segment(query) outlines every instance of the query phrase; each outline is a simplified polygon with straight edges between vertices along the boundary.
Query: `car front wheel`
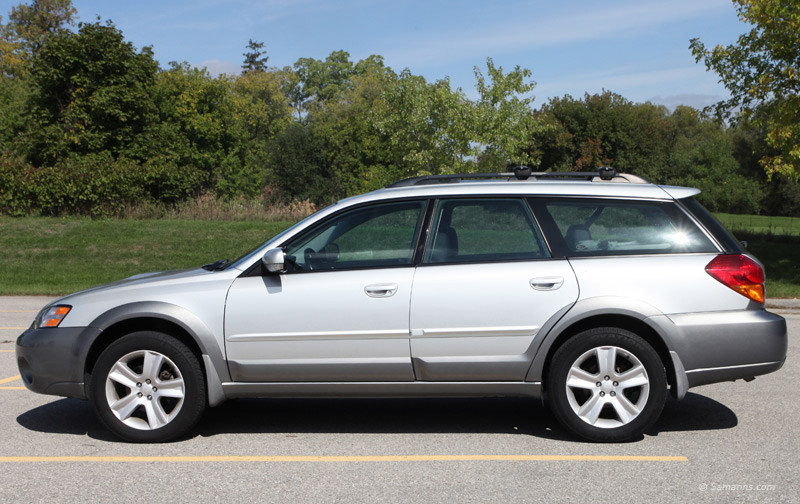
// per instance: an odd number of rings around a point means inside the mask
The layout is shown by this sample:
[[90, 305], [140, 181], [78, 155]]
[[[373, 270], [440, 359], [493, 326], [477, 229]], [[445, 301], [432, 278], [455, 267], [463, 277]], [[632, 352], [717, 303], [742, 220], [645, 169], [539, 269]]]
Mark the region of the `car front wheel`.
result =
[[112, 343], [100, 356], [92, 373], [90, 384], [90, 398], [97, 415], [107, 428], [122, 439], [133, 442], [165, 442], [186, 434], [198, 421], [206, 406], [205, 387], [202, 371], [197, 358], [186, 345], [168, 335], [155, 332], [143, 331], [127, 335]]
[[666, 397], [667, 380], [664, 367], [657, 353], [646, 341], [634, 333], [618, 328], [595, 328], [577, 334], [563, 344], [554, 355], [548, 375], [547, 391], [553, 413], [566, 428], [579, 436], [588, 440], [601, 442], [616, 442], [629, 440], [639, 436], [657, 420], [661, 413]]

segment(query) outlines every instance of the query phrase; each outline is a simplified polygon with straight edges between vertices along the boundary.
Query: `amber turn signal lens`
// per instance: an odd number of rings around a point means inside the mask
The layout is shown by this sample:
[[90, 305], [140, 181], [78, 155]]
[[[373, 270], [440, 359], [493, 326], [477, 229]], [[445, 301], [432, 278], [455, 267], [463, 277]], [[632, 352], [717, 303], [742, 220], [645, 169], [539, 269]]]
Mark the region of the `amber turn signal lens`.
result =
[[64, 318], [70, 311], [72, 307], [61, 305], [59, 306], [54, 306], [48, 309], [46, 313], [42, 316], [40, 326], [43, 327], [57, 327], [62, 322]]

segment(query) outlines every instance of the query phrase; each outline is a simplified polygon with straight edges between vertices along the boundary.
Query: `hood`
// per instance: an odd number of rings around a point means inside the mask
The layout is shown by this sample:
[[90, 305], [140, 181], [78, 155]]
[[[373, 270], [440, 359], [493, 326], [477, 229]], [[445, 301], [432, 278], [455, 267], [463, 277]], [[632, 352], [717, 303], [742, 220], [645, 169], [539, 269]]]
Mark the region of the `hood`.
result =
[[51, 305], [68, 302], [71, 298], [88, 294], [94, 294], [127, 287], [145, 286], [151, 284], [168, 283], [174, 281], [178, 281], [191, 279], [195, 277], [203, 277], [220, 273], [216, 271], [210, 271], [200, 268], [194, 268], [182, 270], [172, 270], [153, 272], [141, 273], [119, 280], [73, 293], [69, 294], [50, 303]]

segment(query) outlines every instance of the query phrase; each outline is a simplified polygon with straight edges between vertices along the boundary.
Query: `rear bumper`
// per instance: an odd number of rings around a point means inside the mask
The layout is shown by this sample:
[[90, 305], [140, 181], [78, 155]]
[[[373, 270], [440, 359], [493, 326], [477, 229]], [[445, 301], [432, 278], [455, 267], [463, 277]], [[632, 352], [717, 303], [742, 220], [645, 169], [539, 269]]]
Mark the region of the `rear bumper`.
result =
[[51, 328], [29, 329], [19, 336], [16, 342], [16, 355], [22, 381], [29, 390], [44, 394], [86, 399], [84, 383], [84, 366], [89, 344], [99, 332], [98, 328], [66, 327], [64, 328]]
[[749, 310], [745, 311], [670, 315], [674, 328], [671, 340], [673, 350], [678, 354], [685, 370], [689, 387], [758, 376], [778, 370], [785, 362], [788, 344], [787, 326], [784, 318], [764, 310]]

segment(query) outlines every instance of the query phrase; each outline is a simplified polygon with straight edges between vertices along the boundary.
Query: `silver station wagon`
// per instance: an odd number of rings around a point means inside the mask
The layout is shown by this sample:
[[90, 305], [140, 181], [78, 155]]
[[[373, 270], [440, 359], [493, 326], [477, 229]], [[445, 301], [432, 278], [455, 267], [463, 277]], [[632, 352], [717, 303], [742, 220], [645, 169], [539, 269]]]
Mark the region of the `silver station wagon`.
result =
[[693, 199], [697, 189], [654, 185], [642, 179], [606, 168], [591, 173], [535, 173], [520, 167], [512, 173], [415, 177], [367, 194], [342, 200], [291, 227], [244, 257], [189, 270], [143, 274], [61, 298], [44, 308], [15, 344], [18, 364], [25, 385], [34, 392], [88, 399], [104, 425], [123, 440], [160, 443], [189, 434], [205, 410], [233, 397], [385, 397], [520, 396], [543, 399], [566, 429], [584, 439], [604, 442], [637, 439], [659, 418], [668, 393], [680, 400], [692, 386], [754, 377], [780, 369], [787, 354], [786, 320], [765, 310], [763, 267]]

